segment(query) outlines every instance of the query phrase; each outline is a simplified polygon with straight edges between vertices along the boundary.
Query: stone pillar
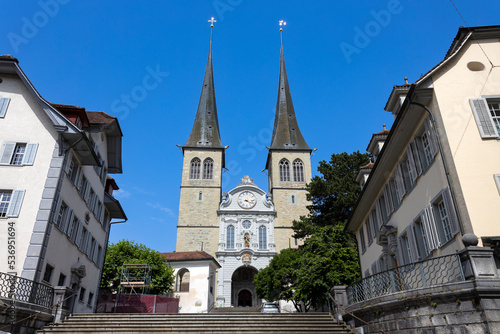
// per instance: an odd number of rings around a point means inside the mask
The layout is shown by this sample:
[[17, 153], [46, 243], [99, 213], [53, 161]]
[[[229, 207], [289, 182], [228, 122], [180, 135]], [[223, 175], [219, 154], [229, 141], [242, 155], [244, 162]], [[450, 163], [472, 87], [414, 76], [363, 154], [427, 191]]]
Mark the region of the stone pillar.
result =
[[70, 313], [71, 304], [72, 298], [69, 298], [73, 295], [73, 290], [68, 287], [64, 286], [55, 286], [54, 289], [54, 304], [56, 303], [58, 304], [55, 311], [55, 315], [54, 322], [58, 323], [63, 321]]
[[348, 303], [347, 302], [347, 294], [346, 290], [347, 286], [343, 285], [341, 286], [334, 286], [331, 290], [331, 294], [335, 301], [333, 306], [334, 310], [334, 315], [333, 313], [334, 318], [338, 321], [343, 321], [343, 316], [345, 313], [344, 309], [341, 307], [346, 307]]
[[458, 252], [460, 257], [465, 278], [467, 280], [472, 278], [476, 279], [498, 279], [499, 277], [493, 253], [493, 249], [484, 247], [470, 246]]

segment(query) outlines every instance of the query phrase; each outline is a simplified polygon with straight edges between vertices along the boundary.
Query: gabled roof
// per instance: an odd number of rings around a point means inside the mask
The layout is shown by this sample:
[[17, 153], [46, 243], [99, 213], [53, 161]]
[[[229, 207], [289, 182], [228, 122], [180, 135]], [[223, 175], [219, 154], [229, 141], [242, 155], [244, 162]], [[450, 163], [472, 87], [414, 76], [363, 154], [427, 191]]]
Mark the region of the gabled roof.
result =
[[281, 37], [280, 65], [279, 84], [277, 102], [274, 125], [271, 142], [270, 149], [283, 150], [281, 149], [292, 150], [307, 150], [311, 151], [301, 133], [297, 122], [287, 77], [282, 40]]
[[194, 262], [203, 261], [212, 261], [220, 268], [220, 264], [216, 261], [214, 257], [203, 251], [178, 252], [173, 252], [159, 253], [167, 262], [175, 262], [190, 261]]
[[20, 67], [18, 63], [18, 60], [10, 55], [2, 55], [0, 58], [0, 73], [12, 74], [18, 76], [27, 89], [32, 95], [52, 123], [56, 131], [62, 134], [62, 137], [78, 156], [82, 164], [87, 165], [100, 165], [99, 161], [93, 149], [93, 147], [83, 130], [80, 129], [51, 104], [44, 99], [34, 87]]
[[87, 111], [88, 118], [91, 125], [104, 125], [104, 130], [108, 136], [122, 137], [123, 135], [122, 131], [117, 118], [106, 113], [102, 111]]
[[50, 103], [52, 106], [62, 113], [67, 117], [72, 114], [73, 114], [77, 115], [80, 119], [82, 123], [82, 127], [85, 128], [90, 126], [89, 120], [86, 112], [85, 108], [72, 105]]
[[186, 143], [182, 148], [223, 148], [221, 143], [218, 120], [215, 95], [212, 60], [212, 28], [210, 38], [210, 43], [208, 57], [203, 84], [198, 107], [193, 127], [190, 135]]

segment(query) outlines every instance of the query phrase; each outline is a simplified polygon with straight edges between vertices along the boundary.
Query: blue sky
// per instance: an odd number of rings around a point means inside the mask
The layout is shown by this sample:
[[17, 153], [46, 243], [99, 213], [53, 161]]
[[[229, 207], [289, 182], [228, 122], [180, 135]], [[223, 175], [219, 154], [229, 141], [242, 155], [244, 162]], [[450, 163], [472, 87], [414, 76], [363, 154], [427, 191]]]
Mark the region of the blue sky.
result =
[[[216, 20], [213, 39], [213, 61], [218, 113], [223, 145], [230, 145], [226, 153], [226, 166], [230, 169], [223, 175], [224, 191], [232, 189], [243, 175], [250, 175], [261, 188], [267, 191], [267, 176], [261, 172], [265, 165], [276, 103], [279, 68], [279, 20], [285, 20], [284, 43], [287, 72], [299, 125], [308, 145], [318, 149], [312, 158], [313, 174], [320, 160], [328, 160], [332, 153], [364, 151], [373, 132], [381, 131], [384, 122], [389, 129], [394, 118], [383, 109], [394, 84], [403, 84], [406, 75], [411, 83], [443, 59], [458, 29], [464, 23], [449, 0], [431, 1], [400, 0], [378, 1], [271, 1], [229, 0], [183, 1], [88, 1], [65, 0], [13, 1], [0, 0], [2, 17], [0, 24], [0, 54], [11, 54], [19, 59], [21, 67], [43, 97], [51, 102], [76, 105], [92, 110], [101, 110], [118, 117], [123, 131], [123, 175], [113, 175], [121, 189], [115, 195], [121, 202], [129, 218], [127, 223], [113, 225], [110, 240], [131, 239], [163, 252], [174, 250], [180, 190], [182, 155], [176, 144], [184, 145], [188, 137], [195, 117], [205, 68], [211, 25], [206, 21], [214, 16]], [[469, 26], [500, 24], [498, 0], [467, 1], [455, 0], [455, 4]]]

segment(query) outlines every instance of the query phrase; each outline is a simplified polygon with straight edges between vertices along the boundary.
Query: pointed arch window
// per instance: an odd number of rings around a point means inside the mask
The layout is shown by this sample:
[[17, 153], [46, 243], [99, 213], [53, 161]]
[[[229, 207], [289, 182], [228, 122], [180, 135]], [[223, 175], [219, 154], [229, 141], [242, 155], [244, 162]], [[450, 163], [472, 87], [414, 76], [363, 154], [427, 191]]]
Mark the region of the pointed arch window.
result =
[[199, 179], [200, 177], [200, 172], [201, 160], [198, 158], [194, 158], [191, 160], [190, 169], [190, 179]]
[[297, 182], [304, 182], [304, 170], [303, 163], [300, 159], [296, 159], [293, 163], [293, 169], [294, 181]]
[[235, 229], [233, 225], [229, 225], [227, 228], [227, 233], [226, 248], [229, 249], [234, 249], [234, 241]]
[[280, 180], [281, 181], [290, 181], [290, 164], [288, 160], [286, 159], [282, 159], [279, 164]]
[[266, 244], [267, 246], [267, 234], [266, 227], [264, 226], [260, 226], [259, 229], [259, 249], [267, 249]]
[[213, 179], [213, 160], [210, 158], [206, 158], [203, 163], [203, 179]]
[[190, 277], [190, 273], [188, 269], [184, 268], [183, 268], [178, 271], [177, 278], [177, 282], [176, 291], [179, 292], [187, 292], [189, 291]]

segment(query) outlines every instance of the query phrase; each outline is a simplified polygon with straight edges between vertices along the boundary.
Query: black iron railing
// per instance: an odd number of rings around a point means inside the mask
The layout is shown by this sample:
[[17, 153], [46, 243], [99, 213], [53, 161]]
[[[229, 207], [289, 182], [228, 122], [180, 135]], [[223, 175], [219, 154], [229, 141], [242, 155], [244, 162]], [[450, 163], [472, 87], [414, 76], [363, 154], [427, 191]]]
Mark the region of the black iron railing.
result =
[[0, 298], [34, 304], [47, 307], [52, 306], [54, 295], [54, 289], [49, 285], [32, 281], [27, 279], [5, 273], [0, 272]]
[[348, 304], [352, 304], [373, 298], [398, 292], [449, 283], [463, 281], [465, 280], [459, 255], [454, 254], [430, 259], [403, 266], [373, 275], [356, 282], [347, 287], [347, 294]]

